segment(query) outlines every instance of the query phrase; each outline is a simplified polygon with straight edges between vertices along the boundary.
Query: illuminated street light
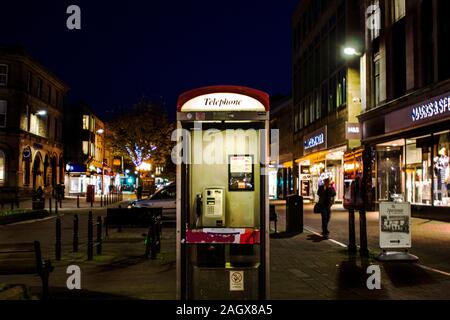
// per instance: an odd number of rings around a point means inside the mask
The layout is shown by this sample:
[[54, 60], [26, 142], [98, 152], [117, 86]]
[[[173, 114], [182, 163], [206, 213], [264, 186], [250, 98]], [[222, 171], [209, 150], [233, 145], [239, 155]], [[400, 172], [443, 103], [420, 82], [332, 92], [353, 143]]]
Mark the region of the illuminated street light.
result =
[[47, 115], [47, 111], [43, 110], [40, 110], [36, 113], [38, 114], [36, 115], [43, 116]]
[[346, 47], [344, 50], [344, 54], [348, 56], [358, 56], [361, 54], [359, 53], [358, 53], [356, 49], [351, 47]]
[[96, 131], [98, 132], [96, 133], [100, 134], [103, 134], [104, 133], [104, 129], [100, 129]]

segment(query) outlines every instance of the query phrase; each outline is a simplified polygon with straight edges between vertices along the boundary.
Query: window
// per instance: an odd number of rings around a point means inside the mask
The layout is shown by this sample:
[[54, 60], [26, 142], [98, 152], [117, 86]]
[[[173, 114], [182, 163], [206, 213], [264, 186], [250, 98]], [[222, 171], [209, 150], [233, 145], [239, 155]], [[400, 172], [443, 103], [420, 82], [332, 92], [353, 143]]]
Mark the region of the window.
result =
[[380, 36], [381, 24], [381, 12], [379, 0], [372, 0], [370, 5], [368, 8], [366, 19], [368, 26], [368, 31], [370, 36], [370, 40], [372, 40], [372, 41]]
[[38, 80], [37, 93], [37, 97], [40, 98], [42, 97], [42, 80], [40, 79]]
[[375, 105], [378, 105], [380, 102], [380, 76], [380, 57], [379, 53], [377, 53], [374, 58], [374, 99]]
[[48, 104], [51, 104], [52, 98], [52, 88], [49, 84], [48, 89]]
[[27, 92], [29, 92], [30, 93], [32, 89], [32, 75], [31, 71], [28, 71], [27, 76]]
[[2, 64], [0, 64], [0, 86], [7, 86], [8, 82], [8, 65]]
[[57, 108], [60, 107], [59, 104], [60, 103], [59, 98], [59, 93], [57, 90], [55, 93], [55, 105]]
[[431, 136], [420, 137], [420, 138], [407, 139], [406, 144], [406, 201], [418, 205], [431, 205], [432, 173]]
[[89, 150], [89, 145], [88, 141], [83, 141], [82, 144], [82, 151], [84, 155], [88, 155], [89, 151], [88, 148]]
[[339, 72], [338, 76], [337, 95], [337, 106], [338, 108], [345, 107], [347, 101], [346, 90], [347, 83], [346, 82], [346, 73], [345, 69], [344, 69]]
[[403, 183], [404, 179], [405, 149], [405, 142], [404, 138], [399, 140], [382, 144], [377, 146], [377, 199], [380, 201], [392, 201], [399, 195], [403, 194], [404, 187]]
[[450, 131], [446, 131], [435, 135], [434, 137], [433, 150], [433, 163], [434, 185], [434, 206], [441, 206], [450, 207], [450, 170], [449, 161], [450, 139]]
[[58, 122], [57, 118], [54, 118], [54, 139], [57, 140], [58, 140]]
[[7, 109], [7, 102], [3, 100], [0, 100], [0, 127], [6, 127], [6, 123]]
[[89, 130], [89, 115], [83, 115], [83, 130]]
[[391, 0], [391, 4], [392, 6], [391, 10], [392, 16], [392, 22], [394, 23], [398, 21], [403, 18], [406, 14], [406, 9], [405, 0]]
[[90, 150], [90, 155], [91, 157], [95, 157], [95, 147], [94, 143], [91, 143]]
[[0, 152], [0, 186], [4, 186], [5, 182], [5, 178], [6, 174], [5, 175], [6, 167], [6, 161], [4, 152], [1, 149]]

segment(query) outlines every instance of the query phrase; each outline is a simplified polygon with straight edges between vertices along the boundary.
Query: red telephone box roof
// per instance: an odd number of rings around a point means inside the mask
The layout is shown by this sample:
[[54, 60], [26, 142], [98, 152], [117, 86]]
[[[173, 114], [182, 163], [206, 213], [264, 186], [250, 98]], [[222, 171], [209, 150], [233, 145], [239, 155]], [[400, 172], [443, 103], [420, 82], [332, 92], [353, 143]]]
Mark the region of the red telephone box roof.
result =
[[196, 97], [208, 94], [217, 93], [233, 93], [245, 95], [253, 98], [257, 100], [263, 104], [267, 113], [270, 110], [269, 95], [268, 93], [255, 89], [247, 87], [241, 86], [220, 85], [218, 86], [211, 86], [199, 88], [181, 94], [178, 100], [177, 105], [177, 111], [180, 112], [183, 105], [187, 102]]

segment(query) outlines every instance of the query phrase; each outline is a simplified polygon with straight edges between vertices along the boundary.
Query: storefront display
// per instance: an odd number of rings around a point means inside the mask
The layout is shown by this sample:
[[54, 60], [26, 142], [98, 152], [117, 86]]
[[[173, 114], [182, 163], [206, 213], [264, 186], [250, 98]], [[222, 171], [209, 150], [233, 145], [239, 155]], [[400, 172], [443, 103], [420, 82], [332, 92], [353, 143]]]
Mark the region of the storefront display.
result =
[[386, 201], [391, 201], [395, 198], [399, 198], [414, 205], [418, 205], [442, 207], [450, 207], [450, 168], [448, 151], [450, 147], [450, 132], [443, 132], [436, 134], [428, 135], [415, 138], [410, 138], [397, 140], [382, 144], [377, 146], [377, 199], [379, 202]]

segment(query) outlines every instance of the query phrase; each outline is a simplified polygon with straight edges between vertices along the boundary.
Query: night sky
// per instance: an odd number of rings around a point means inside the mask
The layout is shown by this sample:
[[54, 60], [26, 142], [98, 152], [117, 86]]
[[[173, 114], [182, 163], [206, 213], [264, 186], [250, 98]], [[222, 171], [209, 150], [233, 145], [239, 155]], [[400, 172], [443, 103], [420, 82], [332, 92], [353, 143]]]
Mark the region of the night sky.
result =
[[[177, 97], [183, 92], [201, 86], [224, 84], [233, 84], [253, 87], [274, 94], [280, 93], [289, 94], [291, 90], [291, 17], [299, 0], [270, 1], [246, 0], [186, 0], [172, 1], [168, 0], [124, 1], [67, 1], [62, 0], [48, 1], [0, 0], [0, 46], [21, 45], [34, 57], [71, 87], [69, 102], [86, 101], [97, 114], [104, 117], [109, 109], [134, 103], [142, 97], [163, 100], [173, 118], [175, 113]], [[80, 5], [82, 29], [70, 31], [66, 27], [66, 8], [72, 4]]]

